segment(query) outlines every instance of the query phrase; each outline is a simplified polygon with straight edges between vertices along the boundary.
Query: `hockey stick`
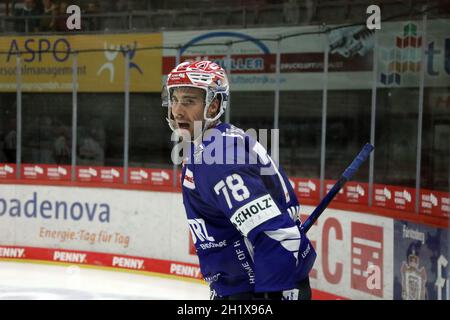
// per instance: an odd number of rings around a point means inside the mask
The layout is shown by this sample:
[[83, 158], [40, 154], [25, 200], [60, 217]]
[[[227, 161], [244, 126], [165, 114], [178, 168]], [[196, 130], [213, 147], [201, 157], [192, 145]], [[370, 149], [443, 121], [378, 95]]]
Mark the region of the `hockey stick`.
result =
[[374, 148], [373, 144], [367, 143], [352, 162], [346, 169], [339, 179], [321, 201], [302, 226], [301, 225], [302, 232], [307, 233], [310, 228], [315, 222], [340, 190], [344, 186], [346, 182], [350, 180], [362, 164], [367, 159]]

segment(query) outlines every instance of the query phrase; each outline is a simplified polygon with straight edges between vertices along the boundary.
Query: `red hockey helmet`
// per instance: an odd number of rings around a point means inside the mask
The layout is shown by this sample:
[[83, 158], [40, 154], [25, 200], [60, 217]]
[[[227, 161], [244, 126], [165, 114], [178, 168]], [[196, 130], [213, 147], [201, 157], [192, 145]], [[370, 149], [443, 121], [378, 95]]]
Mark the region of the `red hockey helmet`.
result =
[[[224, 112], [227, 106], [229, 98], [229, 82], [225, 70], [219, 65], [210, 61], [193, 61], [189, 62], [184, 62], [175, 67], [169, 74], [162, 93], [163, 106], [168, 107], [168, 115], [167, 120], [172, 130], [175, 130], [176, 125], [171, 112], [171, 95], [176, 87], [190, 87], [199, 88], [205, 90], [205, 97], [204, 120], [208, 122], [217, 121]], [[207, 112], [211, 103], [215, 98], [219, 98], [220, 106], [219, 113], [213, 118], [207, 118]]]

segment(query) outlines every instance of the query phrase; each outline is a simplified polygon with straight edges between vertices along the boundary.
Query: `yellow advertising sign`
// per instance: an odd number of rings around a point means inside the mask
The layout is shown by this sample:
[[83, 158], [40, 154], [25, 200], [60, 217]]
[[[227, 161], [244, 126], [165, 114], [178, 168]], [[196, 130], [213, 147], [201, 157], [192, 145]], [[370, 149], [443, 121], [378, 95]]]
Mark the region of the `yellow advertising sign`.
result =
[[[130, 92], [161, 92], [162, 62], [162, 33], [157, 34], [89, 35], [62, 35], [58, 36], [0, 37], [0, 92], [16, 92], [16, 61], [17, 53], [21, 51], [21, 76], [22, 90], [28, 92], [71, 92], [73, 80], [72, 76], [73, 60], [72, 52], [79, 51], [77, 62], [79, 92], [123, 92], [125, 87], [125, 64], [126, 52], [129, 52]], [[97, 50], [94, 52], [82, 52], [85, 50]]]

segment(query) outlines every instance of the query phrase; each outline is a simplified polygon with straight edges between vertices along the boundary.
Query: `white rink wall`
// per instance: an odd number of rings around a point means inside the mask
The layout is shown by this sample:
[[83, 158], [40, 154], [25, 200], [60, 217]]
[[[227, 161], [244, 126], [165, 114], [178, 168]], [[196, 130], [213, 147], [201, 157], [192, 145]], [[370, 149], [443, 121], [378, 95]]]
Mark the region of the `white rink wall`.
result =
[[[181, 194], [96, 188], [56, 187], [20, 185], [0, 185], [0, 244], [7, 245], [51, 248], [120, 254], [134, 256], [193, 263], [198, 263], [198, 258], [188, 254], [188, 241], [189, 233], [185, 218]], [[71, 234], [72, 238], [64, 239], [62, 233]]]
[[[394, 219], [367, 214], [333, 209], [327, 209], [316, 223], [310, 230], [308, 234], [315, 248], [318, 255], [315, 265], [310, 275], [312, 280], [312, 286], [320, 290], [339, 296], [354, 299], [393, 299]], [[302, 206], [302, 222], [315, 209], [309, 206]], [[378, 284], [375, 275], [380, 275]]]
[[[168, 268], [158, 272], [186, 276], [190, 272], [185, 264], [198, 265], [198, 258], [190, 252], [190, 235], [180, 193], [158, 192], [97, 188], [85, 188], [27, 185], [0, 185], [0, 258], [30, 258], [30, 254], [13, 253], [13, 248], [43, 248], [69, 251], [69, 253], [54, 251], [50, 257], [44, 256], [42, 260], [77, 262], [77, 260], [65, 260], [60, 257], [73, 252], [104, 253], [113, 255], [111, 266], [140, 269], [138, 260], [135, 265], [122, 256], [172, 262]], [[394, 299], [394, 220], [376, 215], [331, 209], [328, 209], [308, 233], [318, 254], [311, 276], [313, 288], [340, 297], [354, 299]], [[380, 275], [378, 283], [369, 289], [367, 279], [376, 273]], [[304, 205], [301, 210], [303, 221], [314, 208]], [[194, 267], [190, 278], [200, 278], [199, 269]], [[102, 265], [100, 259], [91, 261], [87, 264]], [[145, 260], [145, 264], [151, 264], [153, 260]], [[34, 254], [33, 259], [40, 259]]]

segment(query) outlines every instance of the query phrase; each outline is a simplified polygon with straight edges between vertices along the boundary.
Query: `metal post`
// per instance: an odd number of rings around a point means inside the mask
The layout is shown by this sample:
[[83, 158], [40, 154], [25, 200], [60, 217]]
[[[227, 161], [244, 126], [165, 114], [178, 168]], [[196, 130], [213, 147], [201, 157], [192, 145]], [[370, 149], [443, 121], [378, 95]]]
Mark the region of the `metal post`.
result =
[[[232, 47], [231, 43], [228, 43], [227, 46], [226, 66], [226, 71], [228, 75], [229, 82], [231, 82], [231, 66], [232, 68], [231, 61], [231, 53]], [[229, 98], [227, 108], [225, 112], [225, 122], [228, 123], [230, 122], [230, 111], [231, 103], [230, 97], [229, 95], [228, 100]]]
[[[8, 13], [6, 13], [6, 17], [2, 18], [1, 19], [1, 28], [2, 32], [6, 33], [6, 22], [7, 18], [6, 18], [8, 15]], [[8, 7], [9, 6], [5, 7], [8, 8]], [[9, 9], [5, 10], [8, 11], [8, 10]]]
[[[370, 136], [370, 143], [375, 147], [375, 137], [376, 115], [376, 107], [377, 99], [376, 101], [377, 94], [378, 72], [378, 34], [375, 29], [374, 36], [373, 64], [372, 85], [371, 113]], [[374, 154], [376, 150], [374, 150], [370, 155], [369, 168], [369, 172], [368, 205], [372, 207], [373, 198], [374, 160]]]
[[[450, 198], [450, 158], [449, 156], [448, 163], [448, 193], [447, 197]], [[447, 244], [450, 243], [450, 216], [449, 214], [448, 221], [448, 225], [447, 240]], [[448, 254], [447, 256], [450, 260], [450, 245], [447, 245]], [[447, 296], [447, 300], [450, 300], [450, 296], [448, 293]], [[450, 283], [448, 282], [447, 281], [447, 286], [450, 286]]]
[[17, 120], [16, 127], [16, 178], [20, 180], [21, 174], [21, 161], [22, 129], [22, 90], [21, 86], [22, 82], [21, 63], [21, 58], [19, 54], [16, 57], [16, 70], [17, 68], [16, 75], [16, 101], [17, 99], [16, 107], [17, 105], [16, 112], [16, 122]]
[[[448, 220], [447, 237], [444, 241], [446, 241], [447, 245], [447, 256], [449, 260], [450, 258], [450, 245], [448, 245], [450, 242], [450, 216], [449, 214]], [[449, 157], [448, 166], [448, 193], [447, 197], [450, 198], [450, 159]], [[449, 293], [450, 287], [450, 282], [448, 279], [447, 281], [447, 290], [446, 299], [449, 300], [450, 300], [450, 291]]]
[[423, 113], [424, 93], [425, 71], [426, 60], [426, 56], [425, 52], [427, 43], [426, 38], [427, 34], [427, 16], [425, 13], [423, 17], [422, 34], [422, 41], [420, 77], [419, 90], [418, 123], [417, 143], [416, 162], [416, 187], [415, 212], [419, 214], [419, 208], [421, 180], [421, 165], [422, 133]]
[[128, 17], [128, 29], [131, 30], [132, 30], [132, 28], [133, 22], [132, 24], [133, 17], [133, 13], [131, 12], [129, 12]]
[[177, 49], [176, 54], [176, 65], [177, 65], [181, 63], [181, 47], [180, 45]]
[[[173, 187], [176, 188], [178, 177], [178, 168], [177, 164], [174, 163], [173, 166]], [[181, 61], [181, 47], [178, 47], [176, 50], [176, 58], [175, 65], [177, 66]], [[177, 142], [173, 142], [173, 146], [175, 146]]]
[[328, 73], [329, 51], [329, 40], [327, 34], [325, 39], [324, 58], [323, 83], [322, 108], [322, 116], [321, 139], [321, 148], [320, 171], [320, 198], [323, 198], [324, 194], [325, 185], [324, 181], [325, 177], [325, 164], [326, 142], [327, 115], [327, 95]]
[[129, 125], [130, 105], [129, 96], [130, 92], [130, 88], [129, 60], [130, 62], [129, 55], [129, 51], [126, 51], [125, 60], [125, 94], [124, 117], [124, 173], [123, 181], [125, 185], [128, 181], [128, 176], [129, 154]]
[[278, 133], [279, 125], [279, 119], [280, 97], [280, 89], [281, 67], [281, 39], [278, 39], [276, 49], [276, 63], [275, 86], [274, 109], [274, 114], [273, 131], [271, 134], [271, 147], [270, 153], [272, 158], [277, 166], [279, 165], [279, 131]]
[[78, 87], [77, 89], [78, 73], [78, 60], [77, 62], [78, 54], [76, 53], [73, 54], [72, 78], [72, 138], [71, 155], [72, 153], [71, 162], [71, 180], [74, 181], [76, 180], [76, 170], [77, 144], [77, 93]]
[[281, 40], [280, 38], [277, 42], [276, 55], [276, 64], [275, 85], [275, 91], [274, 112], [274, 126], [273, 124], [274, 129], [278, 129], [279, 127], [279, 109], [280, 87], [280, 67], [281, 61], [280, 56]]

